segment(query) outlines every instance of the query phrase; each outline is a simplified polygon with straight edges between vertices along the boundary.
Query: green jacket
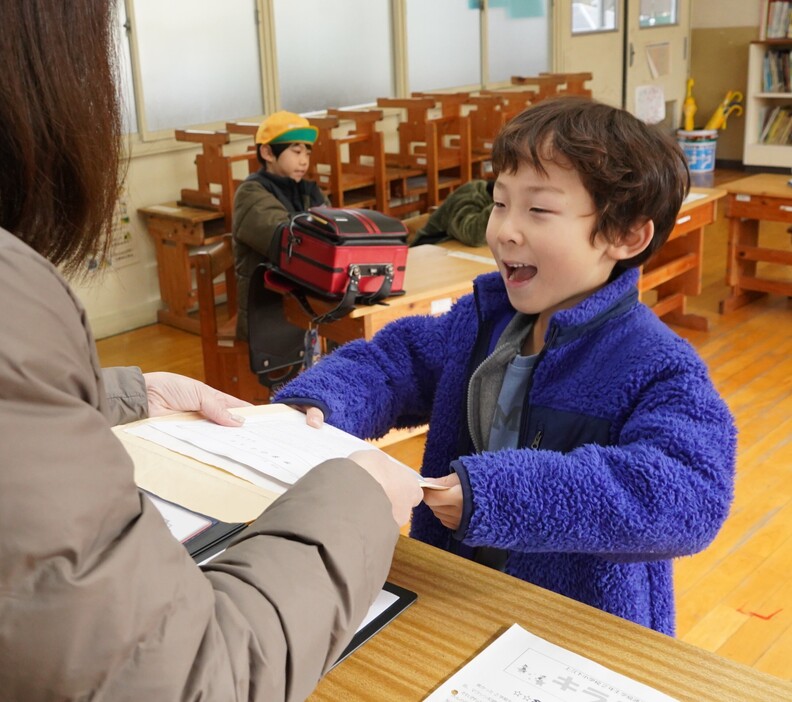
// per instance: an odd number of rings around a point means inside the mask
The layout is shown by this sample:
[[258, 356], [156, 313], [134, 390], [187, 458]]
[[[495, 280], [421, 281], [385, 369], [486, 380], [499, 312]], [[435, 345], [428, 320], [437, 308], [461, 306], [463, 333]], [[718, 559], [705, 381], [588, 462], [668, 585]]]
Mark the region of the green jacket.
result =
[[490, 180], [471, 180], [453, 191], [440, 206], [430, 216], [425, 226], [417, 234], [411, 245], [434, 243], [449, 238], [454, 238], [470, 246], [482, 246], [485, 242], [486, 228], [493, 204]]

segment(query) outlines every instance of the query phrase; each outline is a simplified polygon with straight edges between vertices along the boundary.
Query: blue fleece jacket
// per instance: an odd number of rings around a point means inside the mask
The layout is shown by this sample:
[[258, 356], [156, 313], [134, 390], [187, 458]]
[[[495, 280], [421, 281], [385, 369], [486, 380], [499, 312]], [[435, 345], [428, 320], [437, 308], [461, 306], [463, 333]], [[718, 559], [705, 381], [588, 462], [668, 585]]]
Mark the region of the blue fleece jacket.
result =
[[274, 401], [319, 405], [329, 423], [363, 438], [380, 437], [391, 428], [430, 423], [421, 473], [435, 477], [458, 471], [466, 501], [465, 518], [456, 535], [445, 529], [423, 503], [414, 512], [410, 535], [436, 546], [470, 555], [471, 546], [507, 549], [506, 573], [667, 634], [675, 632], [671, 558], [701, 551], [715, 536], [728, 513], [733, 494], [736, 435], [732, 415], [710, 381], [706, 367], [694, 350], [637, 300], [637, 271], [630, 269], [576, 306], [552, 316], [544, 349], [536, 363], [523, 408], [519, 448], [488, 452], [480, 449], [490, 419], [478, 416], [480, 388], [474, 387], [482, 361], [499, 353], [493, 342], [505, 335], [503, 322], [515, 316], [498, 272], [477, 278], [473, 295], [464, 296], [445, 315], [402, 318], [388, 325], [369, 342], [354, 340], [284, 387]]

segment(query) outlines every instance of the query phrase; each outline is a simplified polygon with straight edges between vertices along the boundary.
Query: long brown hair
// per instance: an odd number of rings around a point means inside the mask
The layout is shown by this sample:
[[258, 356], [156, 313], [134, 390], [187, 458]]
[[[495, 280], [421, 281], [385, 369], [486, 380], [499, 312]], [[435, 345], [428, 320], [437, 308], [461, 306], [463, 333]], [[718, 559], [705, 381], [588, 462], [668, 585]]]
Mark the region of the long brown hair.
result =
[[115, 41], [111, 22], [114, 6], [112, 0], [0, 0], [0, 157], [0, 225], [68, 273], [79, 271], [88, 256], [106, 253], [108, 234], [119, 189], [120, 117], [115, 68]]

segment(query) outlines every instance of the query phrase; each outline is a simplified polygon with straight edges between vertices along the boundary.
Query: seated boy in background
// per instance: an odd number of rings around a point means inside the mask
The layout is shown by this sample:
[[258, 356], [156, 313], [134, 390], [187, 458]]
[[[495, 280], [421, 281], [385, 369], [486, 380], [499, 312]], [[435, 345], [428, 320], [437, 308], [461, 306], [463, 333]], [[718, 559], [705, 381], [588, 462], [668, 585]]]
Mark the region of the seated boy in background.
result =
[[369, 342], [351, 341], [285, 387], [275, 400], [306, 407], [310, 424], [327, 421], [361, 437], [379, 437], [391, 428], [430, 423], [421, 472], [449, 489], [426, 492], [413, 514], [411, 536], [499, 568], [510, 574], [666, 634], [674, 634], [672, 558], [698, 552], [710, 543], [726, 518], [733, 495], [736, 434], [732, 416], [709, 379], [707, 368], [692, 347], [638, 300], [639, 267], [667, 240], [690, 183], [684, 157], [676, 143], [622, 110], [574, 97], [540, 102], [513, 119], [494, 140], [493, 165], [497, 177], [487, 239], [500, 271], [475, 279], [475, 293], [461, 298], [447, 314], [394, 320]]
[[234, 200], [233, 221], [233, 234], [238, 295], [237, 338], [248, 339], [248, 317], [247, 310], [250, 279], [257, 266], [272, 259], [277, 242], [274, 234], [280, 225], [290, 220], [292, 216], [311, 207], [329, 204], [315, 182], [303, 179], [310, 165], [311, 146], [316, 142], [318, 130], [304, 118], [294, 113], [280, 111], [269, 116], [260, 125], [255, 138], [258, 159], [262, 166], [258, 172], [249, 176], [237, 189]]

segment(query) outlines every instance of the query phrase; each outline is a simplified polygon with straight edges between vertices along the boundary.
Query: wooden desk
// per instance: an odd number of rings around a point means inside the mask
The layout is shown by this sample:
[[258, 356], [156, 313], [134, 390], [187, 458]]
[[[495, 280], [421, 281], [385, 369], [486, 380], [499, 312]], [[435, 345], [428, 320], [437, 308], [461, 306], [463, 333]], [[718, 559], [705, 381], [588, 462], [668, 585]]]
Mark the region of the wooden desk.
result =
[[551, 642], [575, 652], [685, 702], [763, 702], [792, 699], [791, 684], [564, 597], [410, 539], [401, 536], [388, 580], [418, 593], [418, 601], [328, 674], [309, 698], [310, 702], [370, 702], [375, 699], [390, 702], [419, 702], [514, 623]]
[[190, 253], [194, 248], [218, 241], [225, 230], [224, 212], [178, 205], [175, 201], [138, 209], [145, 216], [149, 233], [154, 241], [156, 253], [160, 293], [164, 306], [157, 314], [159, 322], [193, 333], [199, 334], [199, 320], [189, 314], [197, 305], [197, 295], [193, 286]]
[[730, 312], [768, 293], [792, 296], [792, 280], [775, 280], [757, 276], [757, 262], [766, 262], [792, 266], [792, 251], [768, 248], [759, 246], [759, 221], [782, 222], [792, 224], [792, 187], [788, 186], [789, 175], [759, 174], [727, 183], [722, 186], [728, 193], [725, 216], [729, 219], [729, 229], [726, 282], [732, 288], [729, 296], [721, 302], [720, 313]]
[[727, 195], [724, 190], [701, 188], [693, 188], [687, 202], [683, 204], [677, 217], [676, 224], [664, 246], [642, 267], [639, 288], [642, 297], [650, 291], [656, 291], [655, 302], [648, 303], [652, 310], [667, 323], [698, 330], [708, 330], [708, 319], [703, 316], [686, 313], [686, 296], [701, 294], [702, 278], [704, 227], [714, 222], [717, 216], [717, 201]]

